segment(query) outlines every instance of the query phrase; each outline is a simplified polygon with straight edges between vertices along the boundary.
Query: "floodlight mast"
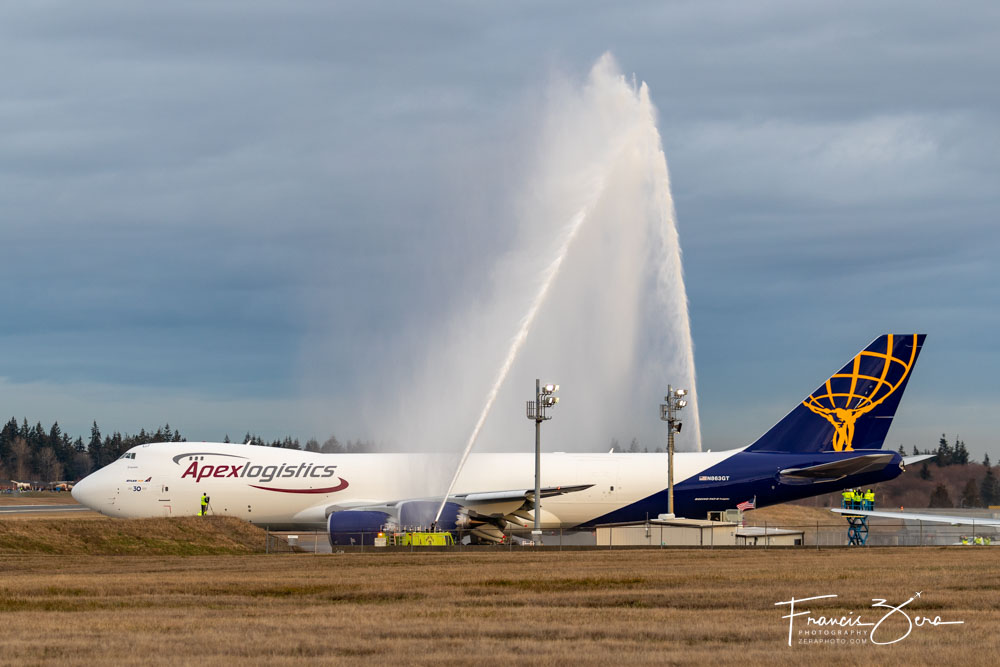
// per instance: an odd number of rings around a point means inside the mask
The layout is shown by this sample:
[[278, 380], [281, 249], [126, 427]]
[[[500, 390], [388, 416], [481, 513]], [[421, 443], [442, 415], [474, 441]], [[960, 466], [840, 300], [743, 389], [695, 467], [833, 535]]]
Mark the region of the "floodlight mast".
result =
[[532, 538], [536, 545], [541, 543], [540, 515], [541, 511], [540, 498], [540, 426], [543, 420], [552, 419], [546, 412], [547, 408], [554, 407], [560, 399], [552, 394], [559, 390], [559, 384], [547, 384], [542, 386], [539, 379], [536, 379], [536, 395], [534, 401], [528, 401], [526, 405], [526, 416], [535, 422], [535, 478], [534, 501], [534, 527], [532, 531]]
[[682, 398], [689, 393], [684, 389], [674, 389], [668, 384], [668, 391], [665, 397], [666, 403], [660, 405], [660, 418], [668, 423], [668, 513], [674, 515], [674, 467], [673, 463], [674, 453], [674, 434], [681, 432], [682, 422], [676, 418], [676, 413], [687, 405], [687, 400]]

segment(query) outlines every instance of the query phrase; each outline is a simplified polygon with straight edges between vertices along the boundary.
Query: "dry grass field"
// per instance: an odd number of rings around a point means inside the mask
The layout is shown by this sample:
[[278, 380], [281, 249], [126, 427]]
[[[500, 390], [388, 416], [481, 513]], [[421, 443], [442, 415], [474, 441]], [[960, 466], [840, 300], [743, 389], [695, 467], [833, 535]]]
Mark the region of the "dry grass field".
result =
[[[0, 661], [9, 664], [229, 664], [235, 661], [274, 664], [314, 662], [605, 664], [995, 664], [1000, 653], [1000, 570], [994, 548], [908, 548], [904, 549], [742, 550], [519, 551], [179, 556], [3, 555], [0, 585]], [[899, 605], [919, 590], [923, 595], [907, 607], [911, 616], [937, 616], [965, 624], [914, 628], [908, 638], [891, 645], [787, 645], [788, 625], [775, 601], [835, 593], [840, 597], [812, 604], [813, 613], [829, 616], [858, 615], [875, 622], [883, 613], [869, 608], [875, 596]], [[884, 638], [900, 635], [905, 624], [899, 613]]]
[[[964, 547], [574, 551], [485, 549], [405, 553], [263, 554], [263, 530], [222, 517], [123, 521], [77, 514], [73, 516], [31, 515], [0, 518], [0, 664], [216, 664], [369, 663], [687, 664], [994, 665], [1000, 655], [1000, 549]], [[798, 618], [789, 648], [787, 610], [775, 602], [834, 593], [837, 597], [808, 603], [814, 615], [879, 620], [887, 611], [870, 607], [877, 596], [896, 606], [920, 591], [921, 595], [905, 608], [911, 621], [928, 616], [964, 624], [914, 627], [908, 637], [888, 646], [849, 642], [864, 635], [798, 635], [813, 628]], [[783, 506], [747, 514], [751, 522], [808, 523], [824, 519], [824, 510]], [[897, 611], [878, 630], [883, 642], [903, 635], [908, 621]], [[805, 644], [800, 639], [845, 639], [843, 644]]]
[[63, 504], [67, 505], [78, 504], [70, 493], [62, 492], [44, 492], [31, 492], [11, 494], [0, 494], [0, 506], [29, 505], [58, 505]]
[[0, 521], [0, 564], [6, 555], [34, 554], [73, 555], [137, 555], [141, 554], [176, 555], [247, 554], [265, 551], [265, 534], [263, 530], [237, 519], [229, 517], [118, 520], [100, 516], [80, 518], [73, 513], [62, 518], [48, 514], [4, 516]]

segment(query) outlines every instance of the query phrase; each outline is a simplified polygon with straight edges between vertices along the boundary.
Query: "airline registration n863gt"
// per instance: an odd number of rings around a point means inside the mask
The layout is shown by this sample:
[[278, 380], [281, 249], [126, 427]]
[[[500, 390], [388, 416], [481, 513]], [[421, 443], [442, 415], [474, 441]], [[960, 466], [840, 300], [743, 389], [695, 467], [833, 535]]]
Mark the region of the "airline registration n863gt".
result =
[[[212, 514], [233, 516], [277, 529], [329, 528], [332, 538], [380, 531], [384, 525], [429, 526], [441, 500], [428, 496], [427, 480], [448, 477], [454, 457], [413, 454], [327, 454], [235, 444], [182, 442], [141, 445], [128, 450], [121, 458], [78, 482], [72, 495], [84, 505], [115, 518], [197, 515], [203, 492], [209, 496]], [[675, 514], [691, 518], [705, 518], [708, 512], [744, 506], [761, 507], [853, 487], [866, 486], [897, 477], [905, 464], [927, 457], [903, 457], [897, 452], [881, 448], [925, 338], [919, 334], [885, 334], [876, 339], [752, 444], [729, 451], [675, 454]], [[611, 522], [641, 520], [667, 511], [667, 454], [590, 454], [552, 453], [543, 455], [541, 524], [544, 529], [582, 527]], [[475, 538], [490, 541], [533, 523], [533, 454], [471, 454], [437, 527], [444, 529], [466, 528]]]

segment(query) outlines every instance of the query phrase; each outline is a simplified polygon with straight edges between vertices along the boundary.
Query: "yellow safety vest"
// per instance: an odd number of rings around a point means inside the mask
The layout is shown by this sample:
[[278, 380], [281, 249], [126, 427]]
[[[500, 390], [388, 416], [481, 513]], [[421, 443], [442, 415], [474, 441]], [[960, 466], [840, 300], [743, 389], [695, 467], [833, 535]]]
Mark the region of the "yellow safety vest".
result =
[[869, 491], [864, 494], [864, 500], [871, 502], [874, 502], [875, 496], [874, 492]]

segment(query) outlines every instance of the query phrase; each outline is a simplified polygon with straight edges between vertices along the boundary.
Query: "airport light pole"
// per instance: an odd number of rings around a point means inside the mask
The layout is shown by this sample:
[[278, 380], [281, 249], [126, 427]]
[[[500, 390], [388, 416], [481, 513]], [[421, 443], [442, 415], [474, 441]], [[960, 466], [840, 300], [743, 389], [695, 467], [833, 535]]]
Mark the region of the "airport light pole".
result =
[[541, 512], [540, 471], [540, 427], [542, 422], [552, 417], [547, 414], [547, 409], [555, 406], [560, 399], [552, 394], [559, 390], [559, 384], [551, 384], [541, 385], [540, 380], [536, 378], [536, 393], [534, 401], [527, 401], [526, 408], [526, 416], [535, 422], [535, 478], [534, 501], [534, 526], [532, 532], [532, 538], [536, 545], [541, 543], [540, 516]]
[[660, 405], [660, 419], [668, 423], [668, 513], [674, 516], [674, 434], [681, 432], [682, 422], [677, 418], [676, 413], [687, 405], [687, 401], [683, 398], [688, 392], [684, 389], [674, 389], [668, 384], [668, 392], [664, 399], [666, 403]]

